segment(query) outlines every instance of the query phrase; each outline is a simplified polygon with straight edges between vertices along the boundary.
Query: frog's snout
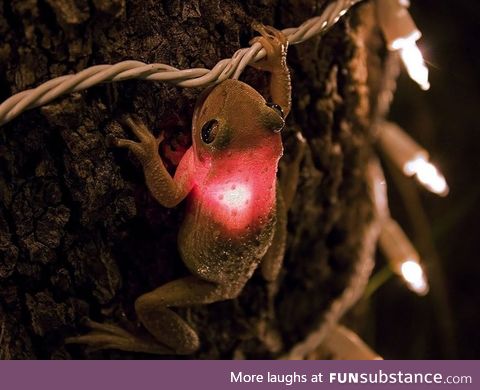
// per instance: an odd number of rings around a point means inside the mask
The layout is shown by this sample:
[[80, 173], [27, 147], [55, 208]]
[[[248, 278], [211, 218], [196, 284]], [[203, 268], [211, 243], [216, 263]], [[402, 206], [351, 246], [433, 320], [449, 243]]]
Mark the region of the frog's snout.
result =
[[263, 128], [268, 131], [272, 131], [274, 133], [280, 133], [283, 129], [285, 126], [285, 120], [277, 114], [273, 112], [271, 114], [263, 117], [262, 120]]

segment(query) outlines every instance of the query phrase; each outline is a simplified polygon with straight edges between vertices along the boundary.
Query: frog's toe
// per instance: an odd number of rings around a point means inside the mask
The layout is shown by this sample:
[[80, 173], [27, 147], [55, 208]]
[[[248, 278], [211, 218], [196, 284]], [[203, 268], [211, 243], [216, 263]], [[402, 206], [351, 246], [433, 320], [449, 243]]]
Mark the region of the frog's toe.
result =
[[86, 318], [83, 322], [91, 331], [84, 335], [76, 336], [65, 339], [65, 344], [79, 344], [86, 345], [90, 351], [95, 351], [109, 349], [113, 349], [134, 352], [141, 352], [159, 354], [173, 354], [173, 351], [164, 346], [160, 345], [153, 340], [146, 337], [140, 337], [127, 331], [121, 327], [114, 324], [99, 323]]
[[278, 67], [282, 68], [282, 61], [284, 61], [288, 44], [286, 37], [282, 32], [275, 29], [273, 27], [255, 24], [253, 26], [255, 30], [259, 32], [262, 36], [255, 37], [249, 42], [252, 44], [259, 42], [266, 51], [266, 57], [259, 61], [251, 65], [255, 68], [262, 70], [272, 71]]
[[70, 337], [65, 340], [65, 344], [82, 344], [87, 346], [89, 350], [94, 351], [108, 349], [130, 350], [129, 346], [130, 342], [126, 337], [114, 335], [110, 333], [106, 333], [97, 331], [93, 331], [81, 336]]
[[141, 120], [134, 116], [126, 115], [118, 120], [121, 124], [130, 128], [140, 142], [135, 142], [127, 139], [117, 138], [114, 136], [108, 136], [107, 141], [108, 145], [111, 146], [129, 149], [140, 161], [144, 165], [148, 163], [154, 159], [158, 158], [158, 150], [160, 143], [164, 140], [163, 132], [158, 139], [151, 133]]
[[252, 24], [252, 28], [263, 36], [272, 38], [274, 35], [274, 31], [278, 31], [273, 28], [273, 27], [256, 22], [253, 22]]
[[100, 323], [93, 321], [88, 318], [82, 319], [82, 325], [88, 327], [91, 331], [84, 335], [67, 338], [65, 341], [68, 344], [85, 344], [93, 350], [106, 349], [125, 349], [123, 347], [133, 340], [134, 338], [131, 334], [124, 329], [114, 324]]
[[287, 44], [288, 41], [286, 35], [281, 31], [276, 29], [271, 26], [265, 26], [265, 29], [267, 33], [267, 35], [276, 41], [280, 42], [283, 45]]
[[275, 46], [287, 45], [287, 39], [285, 35], [282, 31], [275, 29], [274, 27], [257, 23], [254, 23], [252, 26], [255, 31], [259, 32], [264, 39], [271, 44]]
[[264, 47], [267, 52], [267, 53], [272, 52], [274, 48], [270, 40], [263, 36], [256, 36], [249, 41], [249, 44], [252, 45], [258, 42]]
[[145, 125], [137, 116], [129, 115], [125, 115], [119, 120], [123, 125], [129, 127], [133, 132], [138, 139], [143, 143], [147, 143], [154, 142], [155, 138], [148, 128]]
[[121, 327], [115, 324], [107, 323], [102, 323], [96, 322], [87, 317], [82, 320], [82, 325], [89, 328], [93, 331], [98, 331], [107, 334], [109, 333], [113, 335], [128, 337], [130, 333]]

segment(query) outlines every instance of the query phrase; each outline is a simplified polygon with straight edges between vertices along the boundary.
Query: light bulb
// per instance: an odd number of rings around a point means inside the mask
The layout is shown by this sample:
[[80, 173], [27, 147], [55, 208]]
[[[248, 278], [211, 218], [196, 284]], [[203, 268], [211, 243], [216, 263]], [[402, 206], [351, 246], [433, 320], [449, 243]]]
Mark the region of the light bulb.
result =
[[430, 88], [430, 84], [428, 78], [429, 73], [421, 52], [414, 40], [408, 40], [399, 50], [401, 58], [410, 77], [420, 86], [422, 90], [427, 90]]
[[410, 259], [408, 259], [402, 263], [401, 268], [400, 267], [402, 276], [409, 287], [413, 291], [420, 295], [424, 295], [428, 293], [429, 289], [428, 283], [427, 283], [423, 269], [417, 261]]
[[376, 7], [379, 24], [385, 38], [387, 45], [390, 50], [398, 51], [410, 77], [424, 90], [428, 90], [430, 86], [428, 79], [428, 69], [423, 58], [423, 56], [416, 43], [417, 40], [421, 38], [421, 33], [416, 26], [408, 10], [409, 2], [404, 0], [376, 0]]
[[412, 160], [408, 161], [403, 168], [404, 173], [409, 176], [414, 175], [419, 182], [429, 190], [434, 193], [441, 196], [446, 196], [450, 190], [444, 177], [441, 173], [433, 164], [426, 160], [424, 156], [420, 155]]
[[379, 246], [389, 264], [391, 269], [398, 275], [402, 277], [410, 289], [420, 295], [428, 294], [429, 288], [426, 276], [420, 264], [419, 255], [406, 235], [397, 222], [390, 218], [384, 222], [379, 239]]
[[411, 137], [402, 129], [394, 123], [385, 121], [379, 124], [378, 142], [381, 148], [393, 163], [408, 176], [415, 176], [418, 182], [430, 191], [438, 195], [443, 196], [448, 195], [449, 189], [445, 178], [442, 174], [429, 160], [429, 153], [424, 149]]

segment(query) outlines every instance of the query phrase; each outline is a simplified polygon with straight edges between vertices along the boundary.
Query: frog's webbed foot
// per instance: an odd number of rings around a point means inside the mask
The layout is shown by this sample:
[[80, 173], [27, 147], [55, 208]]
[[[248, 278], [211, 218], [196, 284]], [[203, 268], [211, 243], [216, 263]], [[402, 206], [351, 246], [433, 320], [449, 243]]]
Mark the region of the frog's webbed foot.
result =
[[250, 41], [250, 45], [257, 42], [261, 43], [268, 55], [263, 59], [251, 65], [255, 68], [266, 71], [273, 72], [278, 69], [283, 69], [287, 51], [288, 41], [285, 35], [281, 32], [270, 26], [266, 26], [258, 23], [255, 23], [251, 26], [262, 35], [254, 38]]
[[139, 160], [144, 165], [153, 159], [158, 157], [158, 150], [160, 143], [164, 140], [163, 133], [157, 138], [153, 135], [143, 123], [138, 119], [130, 116], [126, 116], [120, 121], [131, 129], [140, 142], [131, 141], [127, 139], [117, 138], [113, 136], [108, 136], [108, 142], [111, 146], [129, 149]]
[[127, 331], [118, 325], [101, 323], [86, 319], [85, 326], [89, 328], [90, 332], [84, 335], [67, 338], [65, 341], [66, 344], [81, 344], [85, 345], [92, 351], [107, 349], [114, 349], [133, 352], [141, 352], [157, 354], [173, 354], [172, 350], [159, 344], [154, 340], [150, 338], [146, 335], [141, 337], [133, 334]]

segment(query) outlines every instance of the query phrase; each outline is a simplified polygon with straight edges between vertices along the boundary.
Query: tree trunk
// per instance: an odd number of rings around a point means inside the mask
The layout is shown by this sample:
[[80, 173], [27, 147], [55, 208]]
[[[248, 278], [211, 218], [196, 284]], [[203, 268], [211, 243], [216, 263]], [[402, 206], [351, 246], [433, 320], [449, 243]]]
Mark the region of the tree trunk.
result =
[[[177, 253], [176, 236], [183, 213], [183, 204], [171, 210], [158, 205], [147, 192], [141, 168], [124, 150], [111, 150], [106, 143], [108, 133], [129, 137], [117, 122], [125, 113], [136, 113], [155, 134], [166, 131], [161, 153], [171, 171], [189, 145], [192, 110], [200, 89], [181, 89], [164, 83], [129, 81], [94, 87], [23, 114], [0, 129], [0, 357], [5, 359], [32, 358], [144, 358], [148, 356], [117, 351], [88, 352], [81, 346], [64, 345], [65, 337], [86, 333], [81, 320], [85, 315], [99, 322], [136, 320], [132, 305], [136, 297], [188, 272]], [[178, 310], [199, 333], [202, 347], [192, 358], [252, 358], [299, 357], [323, 338], [329, 327], [358, 298], [370, 273], [378, 224], [369, 191], [366, 170], [371, 154], [369, 128], [369, 93], [374, 96], [375, 75], [379, 66], [367, 50], [379, 41], [372, 33], [372, 10], [369, 4], [357, 6], [326, 34], [289, 49], [288, 62], [292, 72], [293, 106], [285, 134], [285, 161], [292, 157], [295, 128], [301, 130], [309, 146], [301, 168], [299, 188], [289, 215], [287, 250], [273, 313], [269, 313], [266, 284], [257, 271], [237, 300]], [[323, 10], [328, 0], [276, 1], [272, 0], [159, 2], [144, 0], [28, 0], [0, 1], [0, 100], [57, 76], [77, 72], [93, 65], [132, 59], [169, 64], [178, 68], [213, 67], [220, 59], [230, 57], [238, 48], [245, 47], [255, 34], [250, 25], [255, 20], [280, 28], [294, 27]], [[267, 75], [249, 68], [241, 78], [262, 93], [266, 93]]]

